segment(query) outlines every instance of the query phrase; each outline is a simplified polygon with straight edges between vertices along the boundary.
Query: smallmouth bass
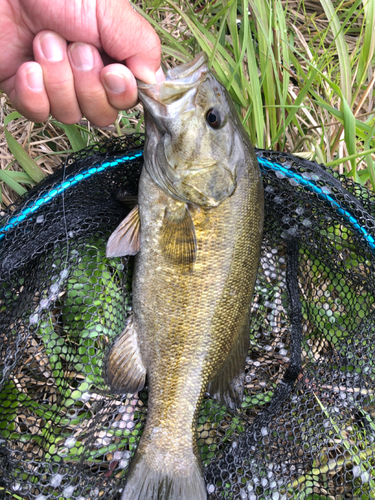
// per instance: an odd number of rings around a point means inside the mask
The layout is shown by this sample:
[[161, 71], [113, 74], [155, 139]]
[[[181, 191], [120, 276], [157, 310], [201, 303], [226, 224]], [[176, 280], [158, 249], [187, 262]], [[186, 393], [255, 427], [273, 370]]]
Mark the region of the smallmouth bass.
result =
[[145, 161], [139, 185], [138, 204], [112, 234], [107, 245], [107, 256], [136, 255], [133, 283], [133, 313], [125, 329], [113, 346], [108, 356], [107, 379], [113, 390], [132, 394], [142, 389], [147, 373], [149, 394], [146, 426], [128, 472], [122, 500], [204, 500], [207, 495], [196, 439], [196, 428], [198, 412], [206, 392], [231, 408], [236, 408], [242, 397], [245, 360], [249, 345], [249, 322], [250, 308], [258, 267], [263, 225], [263, 191], [260, 173], [253, 148], [243, 128], [229, 94], [208, 69], [206, 55], [202, 52], [191, 62], [168, 71], [166, 81], [155, 85], [138, 84], [139, 95], [145, 109], [146, 134]]

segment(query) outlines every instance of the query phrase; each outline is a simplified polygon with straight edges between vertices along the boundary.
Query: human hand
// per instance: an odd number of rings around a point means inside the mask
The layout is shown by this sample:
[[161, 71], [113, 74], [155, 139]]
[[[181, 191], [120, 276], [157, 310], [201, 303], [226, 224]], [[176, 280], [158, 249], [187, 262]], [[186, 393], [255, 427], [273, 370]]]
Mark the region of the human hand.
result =
[[136, 78], [151, 84], [164, 79], [160, 64], [160, 40], [149, 23], [136, 13], [127, 0], [0, 0], [0, 19], [2, 28], [0, 32], [0, 88], [7, 93], [15, 108], [30, 120], [40, 122], [47, 120], [50, 112], [57, 120], [67, 124], [76, 123], [83, 115], [95, 125], [104, 126], [114, 122], [117, 116], [117, 110], [132, 107], [137, 101]]

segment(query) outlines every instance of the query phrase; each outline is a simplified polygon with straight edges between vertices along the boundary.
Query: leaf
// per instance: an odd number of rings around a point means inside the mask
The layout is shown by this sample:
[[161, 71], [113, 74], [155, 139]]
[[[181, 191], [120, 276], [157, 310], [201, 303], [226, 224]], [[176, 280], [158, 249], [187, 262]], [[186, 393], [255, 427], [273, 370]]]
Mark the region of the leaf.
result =
[[[219, 78], [226, 87], [237, 64], [221, 44], [216, 44], [216, 38], [209, 30], [194, 17], [191, 18], [172, 1], [170, 0], [165, 1], [177, 12], [182, 16], [187, 25], [188, 25], [200, 46], [209, 56], [211, 58], [213, 51], [213, 49], [216, 45], [217, 51], [217, 55], [213, 64], [213, 66]], [[243, 95], [243, 92], [235, 79], [232, 83], [232, 88], [230, 89], [232, 97], [243, 107], [247, 107], [246, 101]]]
[[372, 189], [375, 190], [375, 166], [374, 161], [372, 157], [372, 155], [369, 151], [370, 142], [374, 136], [375, 132], [375, 125], [374, 125], [371, 130], [368, 134], [364, 144], [364, 148], [366, 152], [367, 153], [365, 159], [366, 157], [367, 168], [370, 180], [372, 185]]
[[74, 152], [80, 151], [82, 149], [86, 147], [86, 143], [83, 139], [78, 126], [74, 124], [70, 125], [67, 125], [57, 121], [52, 121], [55, 125], [64, 130], [67, 135], [72, 148]]
[[27, 190], [20, 185], [16, 180], [14, 180], [8, 171], [0, 169], [0, 181], [4, 182], [20, 196], [24, 195], [27, 191]]
[[[341, 108], [343, 113], [344, 131], [344, 138], [347, 149], [350, 156], [355, 155], [356, 151], [356, 121], [353, 113], [348, 103], [344, 97], [343, 97], [341, 101]], [[356, 169], [356, 162], [354, 158], [350, 160], [352, 171], [352, 175], [354, 180], [357, 182], [359, 181]]]
[[145, 13], [143, 9], [142, 9], [134, 3], [132, 3], [132, 7], [154, 27], [165, 39], [165, 40], [169, 42], [169, 47], [182, 53], [186, 57], [186, 61], [182, 62], [187, 62], [191, 60], [191, 56], [188, 51], [184, 48], [182, 44], [177, 41], [170, 33], [161, 27], [159, 23], [152, 19], [149, 15]]
[[[330, 162], [326, 162], [326, 166], [331, 167], [335, 167], [333, 166], [339, 165], [347, 161], [351, 161], [356, 159], [365, 155], [370, 155], [375, 153], [375, 147], [364, 152], [354, 153], [356, 154], [345, 157], [336, 159]], [[351, 175], [351, 174], [352, 173], [348, 174]]]
[[294, 101], [293, 106], [288, 114], [284, 124], [280, 127], [278, 132], [273, 138], [272, 145], [276, 143], [280, 137], [285, 131], [285, 130], [289, 125], [294, 118], [299, 108], [303, 104], [303, 100], [311, 89], [311, 85], [315, 78], [318, 71], [314, 69], [306, 83], [301, 90], [300, 90], [296, 100]]
[[3, 388], [0, 394], [1, 411], [0, 414], [0, 436], [7, 438], [9, 437], [11, 431], [15, 430], [15, 422], [17, 414], [17, 409], [19, 403], [17, 399], [17, 390], [15, 384], [10, 380]]
[[14, 171], [10, 170], [6, 170], [7, 174], [14, 180], [18, 182], [31, 185], [35, 184], [34, 182], [28, 174], [24, 172]]
[[4, 121], [4, 125], [7, 126], [10, 121], [14, 119], [21, 118], [23, 118], [21, 114], [16, 111], [14, 111], [5, 117]]
[[166, 45], [161, 44], [163, 45], [161, 47], [163, 54], [174, 57], [182, 63], [186, 63], [190, 61], [191, 57], [186, 55], [183, 53], [177, 50]]
[[351, 72], [349, 56], [349, 49], [344, 37], [343, 28], [338, 18], [331, 0], [320, 0], [329, 21], [331, 29], [335, 38], [335, 43], [339, 60], [341, 79], [340, 77], [342, 94], [349, 104], [351, 101]]
[[262, 0], [254, 0], [254, 12], [257, 19], [258, 35], [259, 53], [260, 67], [262, 78], [262, 86], [266, 108], [268, 116], [267, 122], [268, 134], [273, 138], [275, 137], [277, 128], [276, 106], [276, 95], [275, 60], [273, 50], [272, 21], [272, 9], [270, 5]]
[[[251, 121], [254, 123], [249, 128], [249, 130], [252, 142], [259, 147], [265, 147], [265, 121], [264, 116], [262, 95], [254, 44], [253, 40], [251, 36], [246, 36], [246, 33], [250, 31], [250, 27], [248, 25], [248, 16], [244, 16], [243, 22], [244, 26], [244, 35], [243, 44], [247, 52], [247, 69], [249, 77], [249, 100], [250, 102], [243, 123], [245, 125], [251, 113], [252, 115]], [[247, 2], [245, 2], [244, 9], [248, 10]]]
[[365, 16], [365, 27], [363, 40], [360, 44], [360, 54], [358, 64], [357, 78], [357, 82], [358, 88], [362, 84], [366, 77], [366, 73], [369, 65], [371, 62], [374, 53], [375, 45], [374, 27], [375, 25], [375, 2], [371, 1], [363, 0]]
[[12, 153], [17, 161], [23, 169], [31, 178], [35, 183], [37, 183], [44, 179], [46, 175], [36, 162], [32, 159], [5, 127], [5, 137], [9, 148]]

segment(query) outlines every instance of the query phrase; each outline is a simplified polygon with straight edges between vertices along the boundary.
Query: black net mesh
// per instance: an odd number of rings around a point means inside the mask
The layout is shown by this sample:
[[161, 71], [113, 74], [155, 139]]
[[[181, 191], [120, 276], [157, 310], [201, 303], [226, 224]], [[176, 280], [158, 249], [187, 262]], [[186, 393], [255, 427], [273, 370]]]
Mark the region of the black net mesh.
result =
[[[197, 432], [209, 499], [242, 499], [255, 500], [375, 498], [375, 374], [373, 342], [375, 337], [374, 285], [375, 241], [375, 197], [370, 191], [311, 162], [283, 153], [257, 151], [265, 188], [265, 228], [261, 259], [254, 299], [243, 403], [235, 413], [207, 396], [200, 411]], [[132, 259], [105, 258], [105, 245], [110, 234], [131, 209], [121, 201], [123, 193], [135, 196], [142, 162], [143, 137], [134, 136], [93, 146], [76, 155], [26, 197], [0, 223], [0, 498], [34, 500], [64, 499], [87, 500], [120, 498], [128, 467], [140, 437], [146, 416], [147, 390], [133, 396], [113, 394], [104, 381], [103, 370], [108, 349], [121, 332], [131, 308]]]

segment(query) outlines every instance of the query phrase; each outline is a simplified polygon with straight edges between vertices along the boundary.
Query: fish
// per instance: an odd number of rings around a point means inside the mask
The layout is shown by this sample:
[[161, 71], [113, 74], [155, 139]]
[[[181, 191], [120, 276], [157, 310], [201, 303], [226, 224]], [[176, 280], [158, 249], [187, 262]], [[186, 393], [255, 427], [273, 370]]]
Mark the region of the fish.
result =
[[169, 70], [165, 81], [151, 86], [138, 81], [139, 98], [144, 107], [146, 132], [144, 163], [139, 184], [138, 203], [110, 237], [107, 244], [107, 256], [135, 255], [133, 282], [133, 311], [125, 328], [111, 348], [107, 358], [106, 377], [112, 391], [135, 394], [144, 387], [147, 375], [148, 401], [146, 424], [126, 477], [122, 500], [202, 500], [208, 498], [197, 442], [197, 421], [199, 409], [206, 394], [233, 409], [240, 404], [243, 393], [244, 368], [249, 346], [249, 325], [251, 304], [260, 256], [264, 213], [263, 186], [255, 153], [228, 92], [209, 69], [207, 55], [201, 52], [190, 62]]

